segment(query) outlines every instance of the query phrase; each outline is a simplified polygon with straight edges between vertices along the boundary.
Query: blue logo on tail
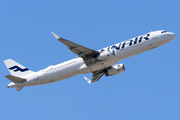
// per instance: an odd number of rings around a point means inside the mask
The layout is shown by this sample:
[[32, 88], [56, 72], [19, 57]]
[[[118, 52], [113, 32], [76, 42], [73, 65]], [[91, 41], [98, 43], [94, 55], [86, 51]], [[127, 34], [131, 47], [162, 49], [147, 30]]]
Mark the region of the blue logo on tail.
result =
[[14, 67], [10, 67], [9, 69], [14, 71], [15, 72], [19, 71], [24, 72], [30, 69], [26, 68], [23, 69], [17, 66], [12, 66]]

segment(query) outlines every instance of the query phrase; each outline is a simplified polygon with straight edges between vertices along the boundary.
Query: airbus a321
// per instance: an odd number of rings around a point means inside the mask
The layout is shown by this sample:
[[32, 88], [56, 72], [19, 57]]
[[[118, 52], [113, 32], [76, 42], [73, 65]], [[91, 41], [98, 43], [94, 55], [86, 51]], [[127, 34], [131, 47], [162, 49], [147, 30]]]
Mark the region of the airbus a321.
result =
[[91, 80], [85, 77], [84, 76], [85, 80], [89, 83], [92, 83], [98, 81], [103, 75], [108, 76], [110, 76], [118, 74], [124, 72], [125, 70], [124, 64], [119, 64], [113, 65], [116, 63], [121, 60], [140, 53], [156, 48], [167, 43], [171, 41], [176, 37], [175, 33], [169, 32], [162, 30], [158, 30], [160, 31], [155, 31], [124, 41], [110, 46], [99, 50], [97, 51], [80, 45], [70, 41], [62, 38], [52, 32], [52, 33], [55, 37], [57, 39], [61, 42], [67, 46], [70, 51], [70, 52], [74, 52], [77, 56], [77, 57], [71, 60], [58, 64], [59, 65], [50, 66], [44, 69], [37, 72], [34, 72], [23, 66], [11, 59], [5, 60], [4, 62], [11, 74], [12, 75], [6, 75], [5, 77], [12, 81], [7, 87], [10, 88], [16, 87], [16, 91], [20, 91], [23, 87], [28, 86], [40, 85], [45, 84], [51, 83], [63, 80], [74, 76], [79, 74], [92, 73], [92, 77]]

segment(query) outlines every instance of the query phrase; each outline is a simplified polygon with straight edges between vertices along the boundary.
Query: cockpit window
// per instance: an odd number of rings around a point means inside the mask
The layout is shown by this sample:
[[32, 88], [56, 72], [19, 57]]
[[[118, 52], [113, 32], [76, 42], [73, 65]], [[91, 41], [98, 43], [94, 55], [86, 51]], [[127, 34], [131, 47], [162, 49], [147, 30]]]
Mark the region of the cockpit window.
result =
[[166, 33], [168, 31], [163, 31], [160, 33]]

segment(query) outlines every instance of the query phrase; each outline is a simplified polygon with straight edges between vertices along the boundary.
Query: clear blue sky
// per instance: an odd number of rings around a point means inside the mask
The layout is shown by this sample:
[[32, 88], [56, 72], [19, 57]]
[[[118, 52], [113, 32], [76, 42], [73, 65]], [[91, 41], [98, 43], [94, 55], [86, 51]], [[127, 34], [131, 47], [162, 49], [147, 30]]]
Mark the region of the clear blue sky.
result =
[[[148, 0], [150, 1], [140, 0], [136, 1], [132, 0], [93, 0], [89, 1], [81, 0], [38, 0], [34, 1], [16, 0], [4, 0], [0, 2], [0, 51], [1, 55], [0, 60], [0, 97], [0, 119], [3, 120], [55, 120], [59, 119], [64, 120], [180, 120], [180, 78], [179, 67], [180, 55], [179, 57], [180, 45], [179, 39], [180, 31], [180, 15], [179, 0]], [[37, 71], [45, 68], [51, 65], [55, 65], [76, 57], [75, 53], [69, 53], [65, 45], [55, 39], [51, 32], [54, 32], [62, 37], [95, 50], [97, 50], [137, 36], [154, 30], [166, 30], [176, 33], [176, 38], [168, 44], [144, 53], [123, 60], [117, 63], [124, 63], [126, 68], [125, 72], [114, 76], [108, 77], [103, 76], [99, 81], [90, 85], [84, 80], [83, 75], [79, 75], [69, 79], [51, 84], [23, 88], [19, 93], [13, 88], [6, 88], [10, 81], [3, 76], [10, 74], [2, 61], [11, 58], [32, 70]], [[92, 74], [87, 74], [86, 76], [90, 78]]]

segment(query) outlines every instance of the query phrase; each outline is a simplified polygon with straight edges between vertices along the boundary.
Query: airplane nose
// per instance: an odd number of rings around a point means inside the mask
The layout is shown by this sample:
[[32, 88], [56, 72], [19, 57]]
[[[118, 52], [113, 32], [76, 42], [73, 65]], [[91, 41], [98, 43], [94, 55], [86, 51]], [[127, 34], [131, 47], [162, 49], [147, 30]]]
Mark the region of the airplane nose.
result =
[[176, 37], [176, 34], [171, 32], [167, 35], [170, 37], [171, 41], [172, 40]]
[[175, 35], [177, 34], [173, 33], [173, 39], [177, 36]]

